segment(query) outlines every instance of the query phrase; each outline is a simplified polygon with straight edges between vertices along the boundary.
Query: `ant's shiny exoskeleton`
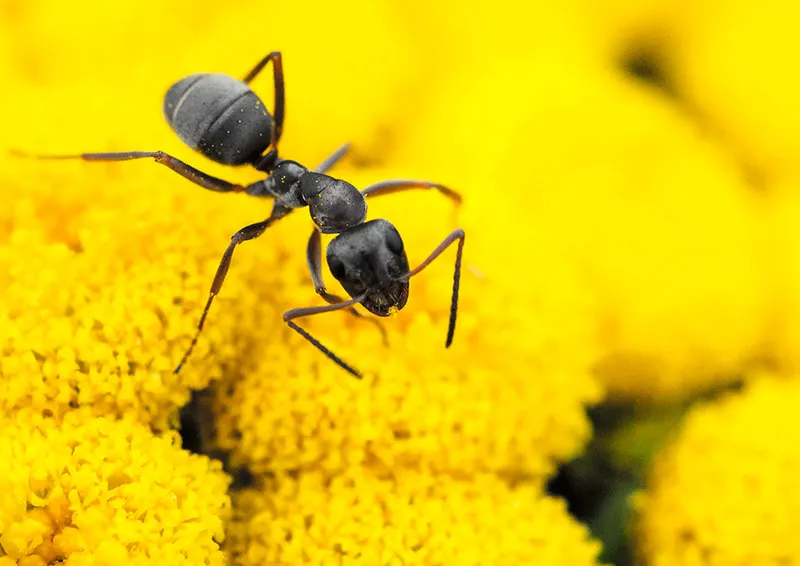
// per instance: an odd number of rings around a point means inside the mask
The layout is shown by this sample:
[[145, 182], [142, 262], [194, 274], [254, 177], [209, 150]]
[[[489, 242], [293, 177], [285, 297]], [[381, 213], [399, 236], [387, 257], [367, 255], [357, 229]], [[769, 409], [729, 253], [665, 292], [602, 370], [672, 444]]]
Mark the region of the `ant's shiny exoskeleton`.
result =
[[[278, 158], [278, 147], [283, 128], [285, 99], [281, 52], [271, 52], [241, 80], [222, 74], [193, 74], [175, 83], [166, 94], [163, 107], [167, 122], [185, 144], [218, 163], [230, 165], [249, 165], [267, 174], [267, 178], [245, 186], [228, 182], [202, 172], [163, 152], [86, 153], [77, 155], [37, 155], [46, 159], [82, 159], [92, 161], [116, 161], [151, 158], [198, 185], [217, 192], [243, 192], [253, 196], [274, 198], [272, 213], [266, 220], [245, 227], [234, 234], [221, 260], [210, 290], [210, 294], [191, 343], [175, 371], [179, 372], [193, 351], [214, 298], [220, 291], [237, 245], [260, 236], [268, 227], [295, 209], [307, 206], [315, 226], [307, 247], [307, 262], [316, 292], [329, 304], [325, 306], [291, 309], [282, 317], [287, 324], [342, 368], [359, 378], [359, 373], [294, 322], [297, 318], [343, 309], [359, 314], [353, 307], [358, 303], [375, 315], [385, 317], [405, 306], [409, 292], [409, 279], [424, 269], [454, 242], [458, 241], [452, 297], [446, 347], [450, 346], [455, 331], [461, 263], [465, 232], [457, 228], [416, 268], [410, 269], [402, 240], [396, 228], [384, 218], [366, 222], [366, 198], [417, 188], [436, 189], [457, 203], [462, 200], [457, 193], [439, 184], [412, 180], [391, 180], [374, 184], [360, 191], [351, 184], [324, 174], [345, 155], [350, 145], [343, 145], [312, 171], [297, 162]], [[339, 234], [328, 245], [326, 257], [330, 271], [351, 297], [348, 301], [327, 291], [322, 278], [320, 233]], [[274, 78], [274, 107], [272, 115], [248, 84], [271, 62]]]

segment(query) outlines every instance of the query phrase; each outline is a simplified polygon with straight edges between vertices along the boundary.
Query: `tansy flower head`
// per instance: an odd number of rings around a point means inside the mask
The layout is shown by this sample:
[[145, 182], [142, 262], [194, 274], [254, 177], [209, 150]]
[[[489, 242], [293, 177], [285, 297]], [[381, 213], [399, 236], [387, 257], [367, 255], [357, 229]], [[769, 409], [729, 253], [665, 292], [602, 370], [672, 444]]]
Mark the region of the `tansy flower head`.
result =
[[800, 285], [800, 233], [797, 228], [800, 223], [800, 181], [771, 184], [766, 207], [770, 230], [764, 234], [768, 245], [773, 287], [770, 294], [773, 298], [769, 339], [767, 345], [767, 356], [786, 374], [796, 374], [800, 369]]
[[687, 2], [679, 20], [671, 31], [674, 48], [668, 54], [676, 91], [718, 136], [726, 141], [744, 166], [751, 179], [760, 185], [800, 176], [800, 121], [797, 117], [796, 102], [800, 94], [800, 78], [784, 70], [800, 57], [800, 44], [795, 33], [800, 23], [800, 5], [783, 0], [771, 0], [755, 3], [744, 0], [735, 0], [721, 4], [713, 0], [704, 0], [700, 2]]
[[318, 472], [303, 472], [297, 475], [279, 475], [265, 480], [261, 488], [242, 491], [236, 495], [236, 516], [231, 526], [228, 548], [236, 566], [255, 566], [267, 563], [286, 564], [406, 565], [439, 564], [455, 565], [520, 564], [587, 566], [595, 564], [600, 547], [587, 536], [586, 529], [569, 517], [562, 501], [543, 496], [538, 489], [527, 486], [510, 487], [493, 476], [483, 476], [467, 482], [455, 478], [403, 473], [391, 478], [380, 478], [356, 466], [342, 476], [328, 477]]
[[800, 24], [800, 10], [796, 3], [783, 0], [768, 0], [764, 2], [703, 0], [697, 1], [646, 0], [635, 2], [620, 0], [588, 1], [567, 2], [574, 15], [572, 27], [584, 30], [593, 56], [605, 66], [621, 67], [634, 62], [642, 65], [678, 103], [734, 154], [750, 180], [760, 185], [788, 178], [797, 178], [800, 153], [800, 122], [795, 117], [795, 103], [800, 93], [800, 82], [794, 74], [784, 72], [800, 55], [800, 45], [794, 32]]
[[225, 560], [218, 544], [224, 539], [223, 524], [229, 514], [230, 502], [226, 492], [229, 481], [217, 462], [179, 449], [180, 439], [173, 433], [157, 438], [145, 427], [129, 419], [118, 421], [92, 416], [84, 410], [67, 413], [63, 419], [44, 418], [29, 410], [0, 418], [0, 564], [47, 564], [62, 560], [71, 565], [105, 564], [222, 565]]
[[647, 491], [637, 499], [636, 506], [640, 515], [635, 537], [642, 563], [650, 566], [761, 565], [795, 564], [800, 562], [800, 545], [797, 538], [797, 518], [800, 513], [797, 480], [800, 469], [800, 419], [797, 408], [800, 404], [800, 381], [766, 379], [749, 386], [745, 391], [697, 408], [689, 415], [676, 439], [659, 455], [651, 473]]
[[[688, 394], [733, 379], [747, 362], [760, 354], [767, 324], [768, 299], [764, 291], [771, 277], [766, 269], [760, 231], [766, 228], [758, 196], [751, 192], [725, 151], [704, 135], [666, 96], [610, 68], [543, 57], [507, 57], [478, 72], [472, 67], [433, 94], [416, 130], [396, 152], [412, 168], [424, 163], [480, 201], [490, 216], [527, 227], [527, 236], [510, 237], [522, 264], [524, 251], [544, 239], [565, 258], [596, 307], [592, 319], [601, 354], [597, 370], [613, 398], [662, 399]], [[497, 101], [492, 107], [492, 144], [474, 144], [479, 129], [470, 111], [488, 100]], [[451, 148], [428, 165], [424, 157], [440, 147]], [[568, 305], [571, 295], [551, 293]]]
[[0, 349], [0, 408], [7, 412], [25, 407], [55, 415], [77, 405], [92, 409], [98, 415], [128, 415], [162, 430], [168, 427], [178, 408], [187, 402], [190, 389], [203, 387], [247, 347], [248, 333], [236, 331], [260, 313], [255, 295], [240, 294], [240, 286], [253, 287], [255, 283], [244, 283], [256, 257], [237, 259], [237, 270], [231, 276], [206, 335], [198, 348], [198, 363], [179, 375], [171, 373], [191, 338], [222, 250], [232, 231], [245, 222], [252, 205], [240, 199], [199, 198], [193, 187], [173, 187], [159, 178], [160, 168], [150, 164], [129, 176], [119, 169], [88, 165], [28, 163], [3, 157], [2, 188], [6, 204], [0, 212], [0, 259], [5, 267], [0, 276], [4, 299], [0, 305]]

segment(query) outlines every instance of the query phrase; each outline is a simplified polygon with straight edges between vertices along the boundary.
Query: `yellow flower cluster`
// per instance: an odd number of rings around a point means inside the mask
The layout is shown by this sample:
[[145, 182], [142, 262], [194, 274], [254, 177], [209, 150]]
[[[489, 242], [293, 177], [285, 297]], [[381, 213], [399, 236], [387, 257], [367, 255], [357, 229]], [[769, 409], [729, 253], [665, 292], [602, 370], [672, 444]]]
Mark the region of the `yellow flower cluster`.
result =
[[[765, 359], [792, 372], [800, 361], [797, 297], [798, 281], [797, 196], [800, 185], [800, 127], [795, 110], [800, 84], [797, 75], [785, 72], [800, 56], [796, 30], [800, 24], [800, 10], [795, 2], [780, 0], [753, 3], [745, 0], [684, 2], [610, 0], [599, 3], [575, 0], [576, 21], [594, 44], [593, 53], [609, 63], [643, 56], [664, 86], [664, 92], [648, 89], [662, 104], [671, 106], [679, 116], [696, 124], [698, 134], [725, 159], [729, 180], [702, 177], [671, 187], [670, 194], [686, 192], [687, 204], [701, 212], [700, 205], [707, 202], [707, 209], [697, 221], [708, 222], [708, 231], [684, 233], [684, 226], [672, 220], [672, 240], [686, 240], [689, 252], [714, 270], [711, 275], [688, 268], [685, 280], [696, 288], [684, 290], [677, 304], [664, 297], [666, 279], [661, 279], [658, 293], [651, 287], [642, 286], [665, 306], [664, 317], [636, 333], [646, 341], [649, 334], [672, 347], [677, 372], [661, 372], [660, 385], [648, 391], [649, 380], [640, 379], [641, 388], [613, 364], [602, 373], [612, 395], [618, 392], [634, 398], [694, 393], [700, 387], [742, 376], [748, 361]], [[742, 213], [734, 216], [728, 201], [715, 192], [726, 187], [747, 192]], [[734, 233], [720, 232], [714, 224], [746, 220]], [[660, 331], [680, 321], [684, 328], [664, 341]], [[728, 268], [719, 262], [718, 253], [733, 262]], [[695, 304], [682, 300], [688, 295], [703, 300]], [[750, 335], [741, 332], [746, 322]], [[705, 242], [716, 244], [704, 251]], [[718, 303], [723, 309], [708, 310]]]
[[[198, 228], [190, 219], [209, 215], [219, 208], [212, 201], [198, 201], [189, 194], [147, 188], [157, 185], [154, 177], [105, 175], [101, 168], [83, 171], [74, 166], [57, 167], [13, 161], [6, 157], [1, 160], [5, 206], [0, 216], [5, 227], [0, 259], [7, 268], [0, 274], [4, 300], [0, 305], [3, 357], [0, 361], [0, 407], [6, 412], [20, 408], [48, 409], [57, 414], [76, 406], [91, 407], [96, 415], [131, 415], [161, 431], [168, 427], [178, 408], [187, 402], [190, 389], [202, 388], [241, 352], [235, 352], [235, 338], [219, 336], [219, 326], [209, 328], [209, 337], [219, 345], [201, 368], [178, 377], [171, 373], [190, 338], [228, 231], [223, 226]], [[246, 322], [247, 297], [236, 302], [243, 312], [234, 314], [221, 307], [218, 320]], [[209, 349], [207, 341], [199, 346], [201, 356]]]
[[[188, 457], [166, 440], [191, 392], [211, 386], [209, 433], [234, 465], [256, 473], [256, 487], [237, 494], [230, 550], [238, 563], [593, 563], [598, 548], [541, 487], [557, 465], [579, 453], [591, 434], [584, 408], [599, 400], [605, 387], [614, 399], [664, 400], [736, 380], [753, 362], [767, 359], [785, 370], [800, 367], [800, 243], [797, 234], [800, 125], [792, 118], [800, 83], [788, 70], [800, 54], [792, 30], [800, 12], [787, 2], [570, 1], [559, 3], [492, 2], [492, 9], [448, 1], [296, 3], [138, 2], [135, 10], [111, 10], [100, 1], [39, 0], [0, 7], [0, 83], [6, 138], [0, 153], [0, 417], [14, 424], [3, 436], [13, 451], [30, 444], [30, 465], [52, 445], [53, 461], [103, 488], [160, 485], [169, 493], [179, 479], [194, 486], [182, 492], [197, 505], [154, 519], [151, 530], [104, 538], [86, 521], [83, 546], [111, 563], [119, 553], [170, 547], [180, 513], [205, 509], [185, 527], [208, 542], [196, 545], [198, 561], [221, 560], [210, 536], [220, 540], [224, 503], [225, 479], [217, 470], [207, 491], [170, 463]], [[222, 251], [235, 230], [268, 216], [270, 202], [203, 191], [153, 163], [95, 164], [22, 160], [8, 156], [10, 147], [52, 153], [159, 149], [230, 181], [253, 181], [256, 173], [212, 164], [183, 147], [162, 121], [160, 95], [179, 77], [205, 71], [242, 75], [270, 49], [283, 50], [288, 101], [283, 155], [312, 166], [344, 141], [354, 142], [353, 156], [333, 172], [360, 187], [390, 177], [426, 178], [447, 184], [465, 195], [460, 209], [431, 190], [371, 200], [370, 218], [386, 217], [400, 229], [412, 264], [418, 264], [457, 225], [467, 232], [456, 341], [443, 349], [452, 286], [454, 249], [412, 280], [408, 307], [380, 325], [339, 312], [303, 320], [302, 326], [366, 376], [356, 382], [285, 326], [280, 315], [289, 308], [321, 304], [310, 283], [303, 252], [311, 227], [304, 210], [282, 221], [258, 240], [241, 246], [192, 359], [179, 376], [171, 373], [191, 338]], [[36, 511], [32, 519], [13, 514], [38, 491], [16, 483], [17, 499], [0, 499], [0, 512], [16, 516], [12, 536], [0, 514], [1, 565], [33, 551], [46, 560], [64, 555], [61, 509]], [[101, 428], [111, 443], [118, 427], [123, 439], [172, 448], [130, 459], [130, 483], [114, 486], [120, 473], [103, 463], [127, 444], [94, 444]], [[620, 62], [637, 54], [651, 58], [666, 87], [658, 89], [632, 77]], [[131, 492], [95, 503], [95, 516], [142, 503]], [[266, 72], [252, 85], [269, 102], [272, 82]], [[94, 446], [96, 460], [81, 461], [80, 445]]]
[[78, 410], [66, 414], [63, 419], [46, 418], [30, 410], [0, 416], [0, 566], [36, 566], [63, 562], [71, 566], [133, 564], [194, 564], [225, 565], [225, 556], [218, 546], [224, 539], [223, 524], [230, 514], [230, 501], [226, 492], [229, 481], [219, 463], [181, 450], [178, 434], [156, 437], [145, 427], [131, 419], [116, 420], [92, 416], [88, 411]]
[[[665, 96], [613, 70], [585, 63], [561, 64], [524, 58], [495, 62], [485, 80], [471, 68], [434, 96], [419, 132], [397, 151], [401, 158], [413, 164], [443, 145], [454, 147], [430, 166], [447, 174], [466, 161], [471, 165], [455, 173], [457, 184], [491, 192], [496, 201], [505, 198], [508, 205], [497, 204], [492, 211], [511, 222], [516, 218], [528, 229], [526, 236], [509, 237], [506, 244], [522, 258], [527, 246], [548, 238], [576, 270], [579, 283], [595, 299], [592, 319], [600, 348], [599, 373], [614, 397], [664, 399], [730, 380], [750, 359], [758, 356], [766, 333], [770, 279], [761, 232], [765, 226], [760, 198], [740, 179], [733, 162], [718, 145], [709, 140]], [[485, 100], [495, 100], [491, 117], [501, 130], [491, 130], [492, 146], [474, 143], [478, 130], [466, 130], [465, 117]], [[503, 258], [510, 263], [516, 260], [509, 252]]]
[[[529, 248], [526, 255], [534, 265], [549, 266], [546, 274], [533, 276], [533, 267], [510, 265], [494, 256], [502, 234], [482, 228], [481, 217], [492, 199], [479, 193], [470, 193], [458, 220], [467, 232], [469, 251], [460, 301], [456, 339], [448, 351], [444, 347], [454, 264], [450, 258], [432, 266], [411, 283], [411, 300], [403, 312], [382, 322], [389, 338], [386, 346], [377, 327], [341, 312], [304, 321], [305, 327], [366, 374], [364, 381], [355, 381], [305, 343], [285, 331], [279, 313], [263, 318], [255, 331], [260, 337], [257, 355], [245, 356], [246, 371], [226, 374], [216, 385], [213, 410], [219, 446], [232, 452], [233, 462], [259, 472], [305, 468], [333, 471], [369, 461], [388, 470], [400, 467], [458, 473], [486, 471], [545, 478], [557, 463], [577, 454], [590, 432], [582, 407], [598, 399], [600, 389], [588, 374], [591, 350], [578, 318], [581, 296], [571, 285], [559, 260], [541, 246]], [[371, 216], [393, 219], [403, 236], [412, 264], [420, 262], [453, 227], [452, 205], [437, 194], [390, 197], [370, 204]], [[264, 302], [268, 293], [286, 307], [307, 305], [312, 294], [301, 257], [282, 265], [285, 271], [291, 268], [292, 284], [279, 285], [276, 273], [262, 273]], [[399, 176], [397, 172], [377, 170], [366, 172], [347, 171], [343, 176], [364, 187], [369, 181]], [[547, 297], [553, 292], [574, 292], [573, 317]], [[305, 237], [304, 219], [290, 229]], [[528, 277], [528, 285], [517, 289], [517, 279]], [[287, 256], [297, 246], [286, 245]], [[472, 243], [469, 233], [481, 234]], [[278, 242], [284, 232], [271, 235]]]
[[752, 383], [744, 392], [731, 395], [726, 399], [699, 407], [692, 411], [674, 442], [658, 457], [651, 474], [647, 491], [636, 501], [640, 516], [636, 534], [641, 563], [653, 566], [691, 566], [754, 565], [764, 566], [800, 563], [800, 545], [797, 538], [797, 517], [800, 512], [800, 500], [796, 486], [800, 463], [800, 419], [797, 408], [800, 403], [800, 381], [765, 378]]
[[[339, 312], [302, 321], [306, 329], [366, 375], [356, 382], [283, 324], [283, 310], [322, 303], [312, 289], [303, 254], [311, 226], [304, 210], [284, 220], [257, 241], [241, 246], [193, 357], [178, 377], [171, 372], [191, 338], [221, 254], [234, 231], [268, 215], [270, 202], [205, 192], [152, 163], [96, 164], [19, 160], [0, 151], [0, 249], [3, 301], [0, 310], [0, 412], [29, 432], [32, 427], [21, 415], [37, 415], [56, 429], [79, 407], [87, 422], [105, 422], [114, 437], [113, 418], [162, 432], [173, 426], [191, 391], [210, 384], [217, 446], [230, 451], [232, 465], [247, 465], [258, 477], [257, 488], [238, 494], [231, 552], [239, 560], [335, 563], [361, 545], [360, 563], [445, 560], [448, 564], [506, 562], [594, 564], [599, 550], [559, 502], [542, 496], [542, 485], [558, 464], [579, 453], [591, 433], [584, 407], [600, 399], [601, 388], [589, 373], [595, 354], [591, 297], [554, 241], [529, 234], [528, 209], [519, 209], [495, 186], [460, 182], [462, 174], [416, 164], [401, 168], [395, 154], [447, 64], [423, 59], [427, 49], [410, 34], [414, 21], [399, 27], [400, 8], [355, 1], [347, 10], [321, 3], [312, 10], [286, 2], [269, 9], [269, 39], [252, 31], [253, 14], [265, 13], [260, 1], [231, 6], [183, 2], [137, 6], [137, 13], [108, 12], [101, 3], [85, 2], [81, 9], [44, 0], [2, 13], [0, 34], [10, 42], [10, 57], [0, 76], [18, 86], [0, 93], [0, 102], [12, 111], [4, 127], [15, 132], [14, 147], [50, 153], [160, 149], [232, 182], [254, 180], [256, 174], [213, 165], [181, 146], [160, 117], [160, 96], [172, 81], [192, 72], [213, 70], [242, 76], [268, 49], [284, 51], [289, 111], [281, 152], [311, 166], [344, 141], [355, 142], [354, 158], [334, 172], [361, 187], [385, 178], [417, 176], [447, 183], [465, 196], [460, 210], [434, 192], [387, 197], [370, 202], [370, 218], [387, 217], [400, 229], [412, 265], [421, 262], [456, 225], [468, 232], [456, 340], [448, 351], [444, 346], [452, 285], [454, 248], [411, 282], [411, 299], [402, 314], [382, 321], [387, 340], [372, 322]], [[126, 552], [172, 544], [175, 520], [202, 531], [190, 508], [174, 508], [167, 519], [141, 515], [163, 528], [128, 532], [120, 540]], [[193, 484], [173, 461], [186, 456], [174, 447], [171, 455], [154, 450], [149, 477], [132, 463], [131, 480], [165, 487], [156, 494], [177, 493], [176, 481]], [[87, 482], [103, 482], [111, 447], [94, 447], [98, 461], [86, 464]], [[210, 510], [220, 499], [221, 478], [206, 491], [187, 489], [186, 496]], [[84, 535], [120, 553], [118, 540], [87, 523]], [[111, 496], [96, 503], [97, 512], [106, 516], [127, 500]], [[211, 546], [196, 544], [197, 563], [218, 561]], [[315, 525], [341, 525], [342, 537], [318, 537]], [[62, 457], [68, 469], [82, 462], [69, 444]], [[253, 86], [270, 100], [270, 80], [266, 74]], [[92, 435], [81, 428], [72, 444], [92, 446]], [[190, 32], [214, 39], [191, 47]], [[73, 36], [93, 28], [91, 45]], [[143, 28], [160, 41], [140, 42]], [[173, 555], [162, 554], [159, 564], [177, 563]], [[94, 554], [99, 564], [119, 557]], [[445, 145], [424, 159], [438, 159]], [[64, 46], [46, 53], [39, 45]]]
[[599, 545], [588, 540], [586, 530], [570, 518], [562, 501], [542, 496], [537, 488], [513, 487], [491, 475], [467, 480], [413, 473], [400, 473], [391, 478], [380, 478], [363, 469], [353, 468], [345, 474], [331, 478], [317, 472], [303, 473], [298, 476], [281, 475], [267, 479], [262, 489], [241, 491], [235, 498], [236, 515], [231, 529], [229, 546], [235, 563], [245, 566], [268, 564], [295, 564], [392, 565], [455, 564], [472, 565], [499, 564], [592, 565]]
[[[411, 167], [446, 145], [429, 166], [459, 176], [458, 183], [506, 187], [520, 195], [514, 204], [526, 203], [527, 221], [533, 233], [561, 242], [597, 301], [596, 327], [601, 346], [600, 375], [614, 398], [663, 399], [692, 393], [739, 377], [750, 361], [772, 358], [780, 364], [797, 366], [796, 330], [792, 271], [796, 271], [792, 224], [776, 234], [775, 217], [786, 218], [780, 192], [797, 193], [800, 157], [800, 126], [792, 117], [799, 81], [786, 71], [800, 56], [800, 46], [793, 31], [800, 23], [800, 14], [795, 3], [779, 0], [764, 2], [585, 1], [577, 0], [557, 5], [498, 2], [492, 15], [480, 11], [452, 17], [452, 3], [415, 13], [428, 33], [452, 34], [460, 26], [484, 27], [444, 51], [456, 61], [458, 49], [468, 54], [442, 87], [426, 99], [415, 130], [396, 151]], [[666, 88], [660, 90], [623, 72], [622, 62], [639, 57], [649, 63]]]

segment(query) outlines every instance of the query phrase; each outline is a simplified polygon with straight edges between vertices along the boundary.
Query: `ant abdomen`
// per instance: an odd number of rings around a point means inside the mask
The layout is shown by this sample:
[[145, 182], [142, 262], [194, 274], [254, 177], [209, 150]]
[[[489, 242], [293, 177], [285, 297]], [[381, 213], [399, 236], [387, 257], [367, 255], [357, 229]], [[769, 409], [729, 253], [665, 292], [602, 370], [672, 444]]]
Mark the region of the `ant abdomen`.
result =
[[184, 143], [214, 161], [228, 165], [240, 165], [252, 163], [267, 149], [271, 142], [273, 126], [273, 120], [264, 104], [246, 83], [229, 76], [218, 74], [203, 73], [191, 75], [175, 83], [166, 93], [164, 101], [164, 112], [167, 122]]

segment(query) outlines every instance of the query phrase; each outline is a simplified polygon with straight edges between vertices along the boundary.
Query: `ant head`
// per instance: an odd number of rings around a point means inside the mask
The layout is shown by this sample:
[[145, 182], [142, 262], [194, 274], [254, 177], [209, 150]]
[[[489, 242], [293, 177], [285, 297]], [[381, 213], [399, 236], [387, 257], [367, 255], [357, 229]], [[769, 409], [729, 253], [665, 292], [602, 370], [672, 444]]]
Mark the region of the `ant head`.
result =
[[339, 235], [327, 246], [327, 262], [332, 274], [352, 297], [357, 297], [366, 293], [366, 298], [360, 302], [367, 310], [378, 316], [387, 316], [404, 307], [408, 299], [409, 289], [408, 275], [409, 267], [402, 240], [396, 228], [386, 220], [378, 219], [357, 226]]

